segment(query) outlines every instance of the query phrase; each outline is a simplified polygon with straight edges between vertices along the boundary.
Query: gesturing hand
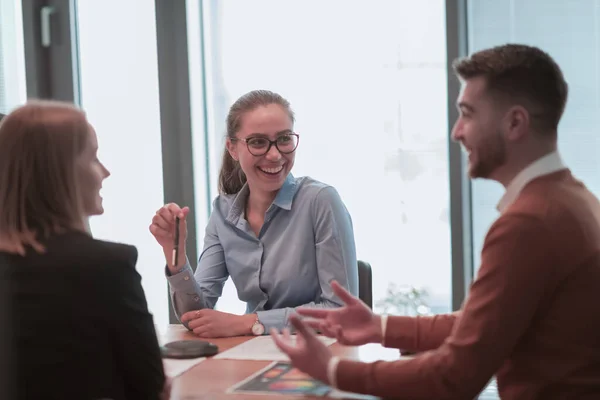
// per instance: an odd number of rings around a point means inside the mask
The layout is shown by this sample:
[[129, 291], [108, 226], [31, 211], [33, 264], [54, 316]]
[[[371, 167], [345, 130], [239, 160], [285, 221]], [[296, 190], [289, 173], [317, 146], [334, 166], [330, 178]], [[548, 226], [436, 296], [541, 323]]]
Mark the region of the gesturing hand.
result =
[[372, 312], [368, 306], [359, 299], [353, 296], [335, 281], [331, 285], [334, 292], [345, 304], [342, 308], [330, 309], [304, 308], [297, 308], [298, 314], [311, 318], [304, 320], [308, 325], [318, 330], [324, 335], [336, 339], [341, 344], [354, 346], [369, 343], [380, 343], [382, 339], [381, 326], [381, 318]]
[[292, 364], [301, 371], [306, 373], [326, 384], [330, 383], [327, 376], [327, 367], [332, 355], [331, 351], [315, 334], [309, 327], [300, 320], [298, 316], [292, 315], [290, 318], [290, 322], [296, 330], [296, 343], [293, 345], [288, 329], [284, 329], [283, 337], [274, 329], [271, 330], [271, 335], [275, 343], [281, 351], [288, 355]]

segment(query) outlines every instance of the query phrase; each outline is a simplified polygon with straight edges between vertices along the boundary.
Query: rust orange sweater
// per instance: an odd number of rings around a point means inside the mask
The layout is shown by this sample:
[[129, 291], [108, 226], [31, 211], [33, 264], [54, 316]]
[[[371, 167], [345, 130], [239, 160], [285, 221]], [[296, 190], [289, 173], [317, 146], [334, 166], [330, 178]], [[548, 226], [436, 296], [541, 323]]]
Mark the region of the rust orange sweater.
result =
[[473, 399], [483, 388], [492, 376], [496, 374], [501, 398], [507, 400], [600, 399], [600, 203], [567, 169], [535, 179], [525, 186], [516, 200], [491, 227], [484, 242], [480, 269], [461, 310], [453, 314], [430, 317], [389, 317], [384, 342], [386, 346], [422, 352], [413, 359], [388, 362], [365, 363], [343, 360], [337, 365], [337, 386], [343, 390], [366, 393], [387, 398], [416, 399]]

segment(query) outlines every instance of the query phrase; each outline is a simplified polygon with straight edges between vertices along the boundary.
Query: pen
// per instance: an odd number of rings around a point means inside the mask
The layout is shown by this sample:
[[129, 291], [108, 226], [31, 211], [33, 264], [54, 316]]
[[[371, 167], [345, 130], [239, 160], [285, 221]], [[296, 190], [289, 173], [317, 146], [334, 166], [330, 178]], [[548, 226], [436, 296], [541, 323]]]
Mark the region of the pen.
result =
[[174, 246], [173, 253], [173, 267], [177, 267], [178, 263], [179, 240], [179, 225], [180, 221], [179, 217], [176, 217], [175, 224]]

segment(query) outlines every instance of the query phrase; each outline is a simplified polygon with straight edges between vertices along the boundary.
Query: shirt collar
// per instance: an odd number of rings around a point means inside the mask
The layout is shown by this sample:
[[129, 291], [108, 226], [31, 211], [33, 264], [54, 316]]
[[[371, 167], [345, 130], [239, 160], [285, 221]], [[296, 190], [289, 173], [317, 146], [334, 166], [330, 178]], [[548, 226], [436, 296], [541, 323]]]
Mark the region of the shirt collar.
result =
[[[286, 210], [291, 210], [293, 199], [297, 191], [298, 187], [296, 180], [290, 172], [277, 194], [269, 210], [270, 210], [273, 205]], [[240, 218], [245, 212], [245, 208], [249, 192], [249, 190], [247, 182], [237, 194], [236, 194], [226, 220], [236, 225]]]
[[290, 210], [292, 205], [293, 199], [297, 191], [297, 185], [296, 180], [290, 172], [286, 178], [281, 188], [278, 192], [273, 202], [273, 204], [281, 208], [286, 210]]
[[498, 211], [502, 213], [504, 211], [513, 203], [526, 185], [533, 180], [542, 176], [550, 174], [567, 168], [558, 152], [552, 152], [540, 158], [532, 163], [520, 172], [517, 175], [508, 185], [505, 193], [500, 200], [497, 206]]

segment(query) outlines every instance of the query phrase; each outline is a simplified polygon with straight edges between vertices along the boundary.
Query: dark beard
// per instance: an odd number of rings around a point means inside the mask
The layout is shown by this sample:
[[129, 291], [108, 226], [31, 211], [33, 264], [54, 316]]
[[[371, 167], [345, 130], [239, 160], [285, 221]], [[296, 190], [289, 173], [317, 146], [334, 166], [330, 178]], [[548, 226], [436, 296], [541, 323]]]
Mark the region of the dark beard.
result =
[[476, 149], [477, 153], [477, 161], [475, 165], [470, 165], [469, 174], [471, 178], [489, 178], [495, 170], [505, 164], [506, 160], [506, 146], [500, 131], [497, 134], [488, 140]]

